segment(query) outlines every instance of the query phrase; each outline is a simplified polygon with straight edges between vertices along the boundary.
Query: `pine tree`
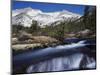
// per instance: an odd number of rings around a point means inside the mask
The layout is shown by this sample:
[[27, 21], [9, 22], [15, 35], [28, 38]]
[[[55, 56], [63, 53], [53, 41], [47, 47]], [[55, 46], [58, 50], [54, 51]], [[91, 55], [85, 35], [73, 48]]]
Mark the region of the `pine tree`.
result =
[[89, 29], [94, 32], [95, 32], [96, 28], [96, 7], [94, 6], [86, 6], [84, 10], [84, 13], [83, 20], [85, 28]]
[[38, 28], [38, 26], [37, 21], [35, 21], [33, 20], [29, 31], [31, 32], [29, 33], [33, 33], [37, 32]]

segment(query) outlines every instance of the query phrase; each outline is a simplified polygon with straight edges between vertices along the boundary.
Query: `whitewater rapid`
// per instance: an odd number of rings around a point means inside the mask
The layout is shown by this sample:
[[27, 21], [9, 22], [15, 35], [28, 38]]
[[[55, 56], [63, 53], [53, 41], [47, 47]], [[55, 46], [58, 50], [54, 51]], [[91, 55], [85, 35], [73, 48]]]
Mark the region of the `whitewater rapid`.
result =
[[24, 64], [24, 66], [27, 65], [27, 68], [25, 69], [25, 73], [43, 72], [61, 71], [75, 70], [88, 69], [95, 69], [96, 67], [96, 62], [95, 58], [90, 56], [93, 49], [87, 48], [87, 47], [91, 45], [84, 43], [87, 41], [85, 40], [81, 41], [80, 41], [76, 43], [74, 43], [67, 45], [60, 45], [55, 47], [51, 47], [43, 49], [41, 49], [37, 51], [30, 52], [17, 55], [15, 55], [13, 59], [14, 67], [15, 72], [18, 72], [23, 66]]
[[86, 69], [86, 68], [90, 69], [95, 68], [95, 60], [94, 59], [87, 56], [81, 53], [77, 53], [72, 55], [61, 57], [55, 58], [41, 62], [34, 65], [30, 65], [28, 69], [27, 70], [26, 69], [27, 73], [39, 72], [43, 72], [58, 71], [73, 70], [82, 69]]

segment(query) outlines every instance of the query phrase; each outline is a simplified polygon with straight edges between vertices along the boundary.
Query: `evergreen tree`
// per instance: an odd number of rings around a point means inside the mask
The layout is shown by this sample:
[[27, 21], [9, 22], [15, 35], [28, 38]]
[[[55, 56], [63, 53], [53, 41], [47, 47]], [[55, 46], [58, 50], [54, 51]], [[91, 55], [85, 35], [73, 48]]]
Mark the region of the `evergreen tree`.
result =
[[86, 6], [84, 10], [84, 13], [83, 20], [85, 28], [92, 30], [94, 33], [96, 29], [96, 7], [94, 6]]
[[20, 33], [18, 32], [24, 29], [25, 28], [21, 25], [12, 25], [12, 32], [18, 34], [16, 33]]
[[33, 19], [31, 26], [29, 30], [30, 33], [34, 33], [37, 32], [38, 28], [38, 24], [36, 20], [35, 22]]
[[59, 26], [56, 31], [56, 38], [61, 42], [63, 42], [64, 38], [64, 32], [65, 28], [64, 30], [65, 26], [65, 22], [61, 22], [58, 26]]

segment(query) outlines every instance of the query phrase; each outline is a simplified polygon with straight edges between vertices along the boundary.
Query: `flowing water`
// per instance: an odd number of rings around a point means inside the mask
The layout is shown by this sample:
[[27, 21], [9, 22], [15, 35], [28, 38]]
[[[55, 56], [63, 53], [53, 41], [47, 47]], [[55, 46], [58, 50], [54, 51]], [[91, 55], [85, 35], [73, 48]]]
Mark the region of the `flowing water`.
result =
[[[25, 67], [24, 73], [28, 73], [41, 72], [46, 72], [61, 71], [75, 70], [88, 69], [95, 69], [96, 67], [96, 59], [95, 55], [96, 51], [95, 52], [96, 48], [95, 49], [96, 44], [94, 40], [94, 43], [92, 39], [92, 42], [90, 42], [86, 40], [82, 40], [82, 41], [75, 42], [71, 42], [71, 44], [67, 45], [60, 45], [55, 47], [51, 47], [43, 49], [42, 49], [35, 51], [21, 54], [17, 55], [14, 56], [13, 61], [15, 73], [20, 70], [23, 70], [19, 68], [22, 68], [24, 65]], [[22, 71], [19, 73], [23, 73]]]

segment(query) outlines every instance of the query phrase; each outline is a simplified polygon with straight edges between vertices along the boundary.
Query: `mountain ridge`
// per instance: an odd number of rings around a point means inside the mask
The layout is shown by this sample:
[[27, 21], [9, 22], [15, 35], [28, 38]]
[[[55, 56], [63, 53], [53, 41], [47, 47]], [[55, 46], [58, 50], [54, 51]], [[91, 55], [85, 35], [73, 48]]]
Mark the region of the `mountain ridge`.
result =
[[41, 27], [45, 27], [47, 25], [51, 25], [52, 23], [66, 21], [70, 18], [80, 18], [81, 16], [81, 15], [71, 12], [70, 12], [66, 10], [59, 11], [53, 12], [44, 12], [38, 9], [34, 9], [30, 7], [26, 8], [20, 9], [17, 9], [12, 11], [12, 25], [19, 25], [20, 24], [26, 27], [30, 27], [32, 23], [32, 19], [33, 20], [37, 21], [39, 26]]

